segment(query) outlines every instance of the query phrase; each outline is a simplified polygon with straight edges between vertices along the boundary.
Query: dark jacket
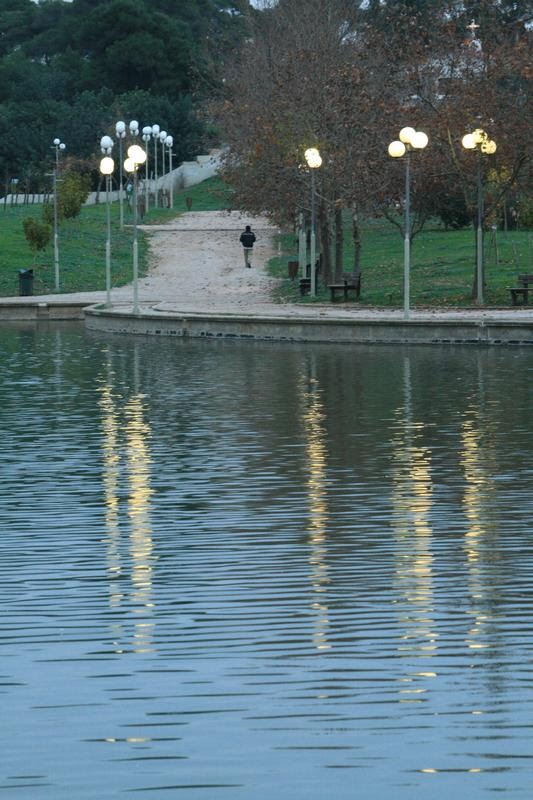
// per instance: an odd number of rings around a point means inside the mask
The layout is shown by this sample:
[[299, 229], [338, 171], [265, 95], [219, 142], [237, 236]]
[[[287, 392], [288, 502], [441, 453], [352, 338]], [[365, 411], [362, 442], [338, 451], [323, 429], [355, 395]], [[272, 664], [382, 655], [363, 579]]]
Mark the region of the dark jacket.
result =
[[240, 241], [245, 248], [252, 248], [256, 238], [254, 233], [250, 231], [244, 231], [240, 237]]

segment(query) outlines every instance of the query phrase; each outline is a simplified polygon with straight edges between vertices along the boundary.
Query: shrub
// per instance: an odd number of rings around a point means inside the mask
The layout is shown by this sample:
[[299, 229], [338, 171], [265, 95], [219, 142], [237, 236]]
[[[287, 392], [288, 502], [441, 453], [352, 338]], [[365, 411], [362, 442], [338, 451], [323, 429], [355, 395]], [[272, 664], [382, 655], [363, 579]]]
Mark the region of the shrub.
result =
[[90, 177], [76, 172], [66, 172], [58, 182], [58, 211], [61, 218], [71, 219], [77, 217], [80, 213], [82, 207], [90, 191]]
[[37, 252], [46, 248], [51, 238], [52, 232], [50, 226], [31, 217], [28, 217], [23, 220], [24, 235], [31, 249], [34, 253], [34, 261]]

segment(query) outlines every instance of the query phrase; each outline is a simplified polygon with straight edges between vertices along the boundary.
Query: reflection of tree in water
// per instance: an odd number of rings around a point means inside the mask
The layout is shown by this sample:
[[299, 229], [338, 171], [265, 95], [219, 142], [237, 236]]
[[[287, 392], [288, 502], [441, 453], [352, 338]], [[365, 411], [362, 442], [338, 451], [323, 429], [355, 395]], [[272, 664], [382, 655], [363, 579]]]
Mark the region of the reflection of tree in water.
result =
[[308, 475], [307, 483], [309, 506], [309, 523], [308, 530], [310, 550], [309, 560], [310, 568], [310, 579], [315, 597], [311, 605], [314, 616], [313, 644], [317, 650], [327, 650], [332, 647], [328, 639], [329, 621], [329, 610], [327, 602], [327, 587], [330, 582], [329, 569], [327, 562], [327, 526], [329, 517], [326, 490], [326, 471], [327, 455], [324, 423], [325, 415], [318, 382], [314, 377], [301, 390], [303, 408], [301, 416], [306, 436]]

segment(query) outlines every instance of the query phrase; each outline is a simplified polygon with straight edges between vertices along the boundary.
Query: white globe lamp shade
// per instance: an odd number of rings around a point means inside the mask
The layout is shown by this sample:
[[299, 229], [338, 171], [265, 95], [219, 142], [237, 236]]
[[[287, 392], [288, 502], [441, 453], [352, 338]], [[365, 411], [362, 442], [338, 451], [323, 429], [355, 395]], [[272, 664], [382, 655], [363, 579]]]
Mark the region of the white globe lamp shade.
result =
[[117, 134], [121, 134], [125, 132], [126, 128], [126, 125], [124, 121], [118, 121], [115, 126], [115, 131], [116, 129]]
[[308, 165], [311, 169], [315, 169], [320, 167], [322, 163], [322, 159], [318, 149], [316, 148], [308, 148], [304, 153], [306, 161]]
[[168, 147], [172, 147], [173, 145], [173, 138], [171, 135], [167, 135], [166, 140], [165, 138], [165, 143]]
[[405, 144], [411, 144], [412, 140], [416, 133], [415, 129], [411, 127], [405, 127], [401, 129], [399, 136], [400, 141]]
[[137, 164], [143, 164], [146, 160], [146, 153], [143, 148], [138, 145], [133, 145], [128, 148], [127, 154], [129, 158], [130, 158]]
[[143, 137], [144, 136], [151, 136], [152, 132], [152, 130], [151, 126], [144, 126], [142, 130]]
[[468, 150], [475, 149], [476, 145], [476, 142], [474, 137], [473, 134], [466, 134], [462, 139], [462, 147]]
[[428, 142], [428, 137], [425, 133], [421, 131], [417, 131], [414, 135], [411, 140], [411, 146], [416, 149], [423, 149], [427, 146]]
[[136, 166], [136, 165], [135, 161], [131, 158], [127, 158], [124, 162], [124, 170], [129, 173], [131, 173], [135, 172]]
[[111, 137], [107, 135], [105, 135], [101, 138], [100, 145], [103, 150], [111, 149], [113, 146], [113, 141]]
[[66, 148], [66, 144], [64, 143], [60, 143], [59, 148], [61, 150], [65, 150]]
[[100, 170], [101, 174], [106, 175], [111, 175], [114, 170], [114, 160], [108, 156], [101, 159], [100, 164]]
[[494, 154], [497, 149], [496, 143], [492, 140], [486, 140], [481, 145], [481, 151], [486, 154]]
[[59, 146], [60, 144], [60, 139], [56, 138], [53, 140], [53, 144], [56, 146]]
[[483, 129], [477, 128], [472, 134], [473, 138], [476, 145], [481, 144], [487, 137], [487, 135]]
[[139, 128], [139, 124], [137, 120], [131, 120], [129, 124], [130, 133], [134, 135], [138, 133]]
[[160, 131], [159, 137], [162, 142], [166, 139], [167, 133], [165, 130], [161, 130], [163, 131]]
[[155, 137], [159, 135], [160, 131], [160, 126], [157, 124], [155, 124], [151, 126], [152, 128], [152, 133], [154, 136]]
[[395, 158], [399, 158], [405, 155], [406, 149], [405, 145], [402, 141], [395, 140], [389, 144], [388, 148], [388, 152], [391, 157]]

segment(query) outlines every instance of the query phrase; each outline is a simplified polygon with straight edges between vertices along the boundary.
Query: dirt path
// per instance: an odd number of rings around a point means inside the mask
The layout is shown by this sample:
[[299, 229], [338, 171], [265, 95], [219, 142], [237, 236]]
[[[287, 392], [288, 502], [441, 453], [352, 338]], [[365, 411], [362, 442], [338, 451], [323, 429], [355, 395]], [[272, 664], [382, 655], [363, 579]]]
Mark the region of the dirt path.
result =
[[[160, 301], [167, 304], [202, 306], [205, 310], [231, 306], [237, 309], [243, 305], [269, 303], [276, 281], [268, 276], [264, 269], [266, 262], [275, 254], [273, 240], [276, 229], [265, 218], [252, 218], [233, 212], [208, 211], [188, 213], [162, 226], [147, 226], [146, 230], [150, 231], [150, 271], [148, 276], [139, 282], [139, 300]], [[254, 248], [251, 269], [245, 268], [243, 254], [239, 239], [245, 224], [251, 224], [257, 238]], [[124, 294], [124, 289], [115, 291], [117, 298]], [[132, 289], [127, 289], [128, 298]]]

